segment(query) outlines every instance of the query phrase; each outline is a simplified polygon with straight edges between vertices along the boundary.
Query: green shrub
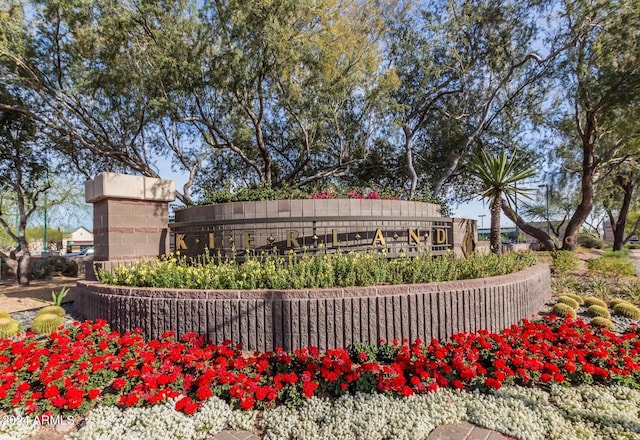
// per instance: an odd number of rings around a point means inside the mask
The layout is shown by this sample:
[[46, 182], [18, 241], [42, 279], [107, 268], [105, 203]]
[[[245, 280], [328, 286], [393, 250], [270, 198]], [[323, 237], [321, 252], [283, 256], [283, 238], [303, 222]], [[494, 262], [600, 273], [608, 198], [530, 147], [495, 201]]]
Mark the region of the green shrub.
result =
[[61, 256], [56, 256], [50, 258], [54, 258], [53, 259], [54, 272], [66, 277], [78, 277], [78, 266], [77, 262], [69, 258]]
[[601, 317], [609, 319], [612, 316], [606, 306], [594, 305], [588, 306], [587, 313], [588, 315], [594, 317]]
[[[285, 183], [276, 187], [262, 183], [251, 187], [233, 188], [229, 185], [212, 190], [204, 190], [204, 196], [197, 202], [202, 205], [243, 201], [268, 201], [294, 199], [311, 199], [319, 195], [323, 198], [365, 198], [398, 199], [401, 194], [395, 188], [354, 188], [347, 191], [331, 185], [306, 190], [289, 186]], [[411, 200], [442, 204], [442, 202], [428, 193], [414, 196]], [[443, 206], [445, 212], [447, 206]]]
[[591, 319], [590, 324], [593, 326], [600, 327], [604, 327], [610, 330], [615, 330], [615, 324], [609, 319], [602, 317], [596, 316]]
[[49, 313], [39, 315], [32, 321], [31, 325], [31, 329], [34, 333], [39, 334], [48, 334], [54, 331], [62, 325], [62, 318], [56, 314]]
[[14, 319], [7, 317], [0, 317], [0, 338], [6, 339], [11, 337], [15, 335], [20, 332], [21, 327], [20, 322]]
[[640, 309], [632, 304], [624, 302], [622, 302], [613, 307], [614, 314], [621, 316], [623, 316], [634, 319], [640, 319]]
[[610, 257], [617, 258], [628, 259], [630, 255], [629, 249], [627, 248], [623, 248], [620, 250], [616, 251], [610, 250], [604, 253], [601, 257]]
[[557, 298], [557, 302], [560, 303], [568, 305], [574, 309], [574, 311], [578, 309], [580, 304], [574, 299], [566, 295], [564, 295]]
[[587, 266], [589, 270], [609, 275], [620, 276], [631, 276], [635, 275], [635, 269], [633, 263], [629, 260], [619, 256], [603, 256], [593, 259], [587, 260]]
[[559, 316], [569, 316], [569, 315], [575, 318], [576, 316], [576, 310], [570, 306], [566, 304], [560, 303], [556, 303], [552, 308], [552, 313]]
[[400, 351], [400, 347], [389, 343], [381, 343], [380, 345], [354, 342], [349, 351], [350, 356], [355, 363], [370, 362], [376, 362], [391, 363], [395, 361]]
[[587, 232], [583, 232], [578, 235], [577, 240], [577, 244], [585, 248], [592, 248], [601, 249], [603, 246], [603, 240]]
[[9, 318], [11, 317], [9, 313], [3, 310], [0, 310], [0, 318]]
[[291, 289], [365, 286], [387, 284], [425, 283], [488, 277], [516, 272], [536, 264], [536, 258], [532, 252], [501, 255], [479, 255], [464, 259], [449, 255], [435, 258], [425, 255], [388, 261], [384, 253], [341, 253], [316, 256], [304, 255], [298, 258], [292, 253], [287, 257], [268, 255], [246, 258], [242, 265], [231, 259], [202, 256], [191, 260], [173, 257], [168, 259], [149, 261], [139, 261], [129, 267], [121, 266], [112, 272], [98, 271], [98, 279], [106, 284], [142, 287], [196, 289]]
[[579, 260], [574, 252], [568, 251], [558, 251], [553, 253], [553, 259], [552, 268], [555, 274], [565, 274], [572, 271], [578, 269], [579, 265]]
[[606, 303], [602, 300], [598, 298], [592, 297], [588, 297], [584, 299], [584, 305], [587, 307], [591, 307], [589, 306], [595, 305], [606, 308], [607, 307]]
[[41, 280], [50, 279], [55, 274], [70, 277], [76, 277], [78, 274], [78, 266], [76, 262], [70, 259], [60, 256], [45, 257], [47, 258], [34, 259], [31, 263], [28, 272], [28, 276], [30, 280]]
[[29, 267], [27, 275], [30, 280], [42, 280], [51, 279], [53, 272], [53, 266], [47, 258], [42, 259], [32, 260]]

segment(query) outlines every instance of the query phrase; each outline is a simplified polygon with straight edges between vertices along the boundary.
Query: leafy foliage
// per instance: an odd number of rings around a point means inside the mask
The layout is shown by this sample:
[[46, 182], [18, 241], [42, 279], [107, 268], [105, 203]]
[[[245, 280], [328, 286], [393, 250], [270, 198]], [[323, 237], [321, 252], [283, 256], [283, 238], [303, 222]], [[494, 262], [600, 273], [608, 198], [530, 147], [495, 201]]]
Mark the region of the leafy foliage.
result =
[[494, 255], [473, 257], [466, 259], [455, 258], [453, 255], [437, 258], [425, 254], [411, 258], [388, 260], [384, 254], [337, 253], [318, 256], [303, 255], [300, 259], [292, 254], [289, 258], [267, 255], [250, 257], [240, 264], [233, 259], [200, 257], [190, 261], [176, 257], [155, 261], [139, 261], [129, 267], [119, 266], [113, 272], [99, 271], [98, 276], [100, 281], [107, 284], [143, 287], [201, 289], [289, 289], [364, 286], [387, 284], [422, 283], [487, 277], [515, 272], [535, 264], [536, 260], [532, 253], [514, 253], [499, 257]]
[[587, 265], [588, 269], [595, 272], [613, 274], [621, 276], [631, 276], [635, 275], [635, 268], [632, 262], [628, 259], [621, 258], [616, 256], [600, 256], [600, 257], [588, 260]]
[[603, 240], [587, 232], [583, 232], [578, 235], [577, 244], [585, 248], [590, 248], [601, 249], [604, 244]]
[[564, 251], [557, 251], [552, 253], [553, 258], [552, 267], [554, 273], [561, 274], [565, 274], [572, 271], [576, 270], [579, 266], [579, 260], [574, 252]]
[[50, 279], [55, 274], [59, 274], [68, 277], [76, 277], [78, 274], [78, 266], [76, 262], [68, 258], [61, 256], [48, 256], [50, 257], [40, 258], [33, 261], [29, 268], [29, 279], [36, 280]]

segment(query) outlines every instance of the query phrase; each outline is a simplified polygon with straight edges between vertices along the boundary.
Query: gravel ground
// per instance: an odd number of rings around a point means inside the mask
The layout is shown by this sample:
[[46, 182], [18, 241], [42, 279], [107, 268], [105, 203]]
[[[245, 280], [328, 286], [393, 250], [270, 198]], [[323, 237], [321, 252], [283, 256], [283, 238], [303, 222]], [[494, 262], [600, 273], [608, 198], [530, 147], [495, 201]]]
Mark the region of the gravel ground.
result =
[[[616, 327], [616, 333], [622, 334], [629, 330], [630, 326], [634, 324], [640, 327], [640, 320], [635, 320], [633, 319], [615, 315], [612, 314], [611, 320]], [[581, 305], [577, 311], [577, 317], [583, 320], [588, 323], [593, 319], [587, 314], [587, 307]], [[544, 316], [549, 315], [553, 306], [556, 302], [556, 298], [552, 298], [543, 308], [539, 313], [539, 316]]]
[[[25, 330], [29, 328], [32, 321], [35, 317], [40, 309], [31, 309], [29, 310], [11, 313], [12, 318], [18, 320], [22, 325], [22, 329]], [[82, 317], [78, 315], [73, 306], [73, 303], [69, 302], [70, 303], [64, 303], [62, 306], [67, 312], [63, 320], [64, 326], [72, 326], [74, 321], [83, 321]]]
[[[636, 320], [620, 316], [612, 315], [610, 320], [615, 324], [617, 333], [623, 333], [627, 331], [632, 324], [634, 324], [640, 327], [640, 320]], [[32, 320], [33, 320], [39, 309], [29, 310], [11, 313], [11, 316], [21, 322], [23, 329], [28, 329]], [[84, 320], [75, 310], [72, 302], [62, 304], [67, 313], [64, 318], [64, 326], [72, 326], [74, 321], [82, 321]], [[552, 298], [545, 305], [538, 314], [539, 318], [550, 314], [551, 309], [556, 302], [556, 298]], [[578, 317], [582, 318], [585, 322], [590, 323], [591, 317], [586, 314], [587, 308], [581, 305], [577, 312]]]

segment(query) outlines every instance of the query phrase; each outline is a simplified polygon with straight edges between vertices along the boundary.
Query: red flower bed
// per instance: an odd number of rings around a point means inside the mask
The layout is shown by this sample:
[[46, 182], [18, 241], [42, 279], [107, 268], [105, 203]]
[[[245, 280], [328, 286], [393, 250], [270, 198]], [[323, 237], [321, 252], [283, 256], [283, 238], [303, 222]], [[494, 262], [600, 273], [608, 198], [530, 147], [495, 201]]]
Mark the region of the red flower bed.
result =
[[205, 344], [203, 338], [189, 334], [177, 342], [170, 333], [159, 340], [145, 341], [138, 332], [122, 334], [110, 331], [104, 321], [77, 323], [72, 329], [63, 329], [47, 338], [26, 334], [22, 339], [0, 339], [0, 404], [4, 409], [23, 405], [29, 413], [50, 414], [85, 411], [97, 402], [122, 406], [151, 405], [169, 398], [177, 398], [176, 408], [186, 413], [194, 413], [205, 399], [217, 396], [242, 409], [264, 408], [285, 402], [295, 403], [301, 399], [317, 395], [337, 396], [357, 392], [380, 392], [406, 396], [435, 390], [440, 387], [496, 389], [505, 384], [538, 385], [553, 382], [573, 384], [590, 383], [640, 385], [640, 332], [635, 327], [622, 336], [604, 329], [590, 327], [581, 320], [561, 319], [552, 317], [539, 322], [524, 321], [520, 326], [513, 326], [499, 333], [480, 332], [456, 334], [446, 344], [434, 340], [427, 346], [420, 341], [389, 344], [379, 347], [361, 346], [356, 350], [334, 349], [321, 354], [314, 346], [288, 354], [281, 350], [244, 356], [240, 349], [228, 342], [221, 345]]

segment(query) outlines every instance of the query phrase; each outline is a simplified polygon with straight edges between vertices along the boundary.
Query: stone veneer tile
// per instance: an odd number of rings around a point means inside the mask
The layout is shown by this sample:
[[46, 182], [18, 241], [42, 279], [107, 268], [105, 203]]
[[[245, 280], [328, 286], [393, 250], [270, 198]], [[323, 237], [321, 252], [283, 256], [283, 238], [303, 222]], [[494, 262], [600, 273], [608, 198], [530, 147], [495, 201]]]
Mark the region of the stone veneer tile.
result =
[[383, 213], [382, 205], [381, 200], [370, 200], [371, 204], [371, 216], [381, 216]]
[[290, 200], [290, 208], [291, 216], [294, 217], [302, 217], [303, 215], [303, 200], [297, 199], [293, 199], [295, 200]]
[[272, 299], [280, 301], [283, 300], [292, 300], [304, 298], [308, 298], [308, 292], [305, 288], [300, 290], [272, 290], [271, 293]]
[[[340, 298], [344, 297], [345, 290], [340, 288], [333, 289], [327, 288], [329, 289], [311, 289], [306, 292], [308, 294], [305, 296], [311, 299], [330, 298]], [[295, 296], [299, 298], [301, 296]]]
[[352, 298], [365, 297], [373, 297], [377, 296], [378, 287], [358, 287], [356, 288], [350, 288], [344, 290], [344, 296]]
[[351, 200], [347, 199], [339, 199], [338, 202], [338, 214], [342, 216], [349, 215], [351, 214]]
[[364, 217], [373, 215], [372, 214], [372, 200], [364, 199], [359, 201], [360, 203], [360, 211], [359, 216], [363, 216]]
[[291, 204], [290, 200], [278, 200], [277, 203], [278, 208], [278, 212], [283, 213], [283, 212], [287, 213], [288, 217], [291, 210]]

